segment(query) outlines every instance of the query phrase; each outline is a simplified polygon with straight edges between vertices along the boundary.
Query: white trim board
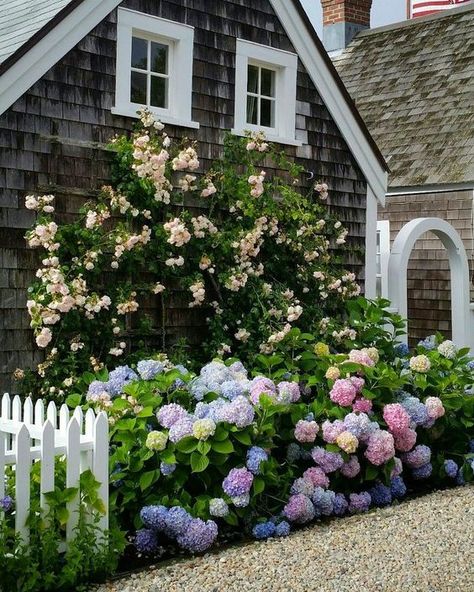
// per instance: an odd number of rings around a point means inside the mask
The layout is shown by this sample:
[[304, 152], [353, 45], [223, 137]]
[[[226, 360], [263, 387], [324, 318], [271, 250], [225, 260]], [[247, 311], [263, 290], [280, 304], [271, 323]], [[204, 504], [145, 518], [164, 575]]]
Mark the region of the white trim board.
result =
[[[269, 0], [307, 71], [351, 151], [376, 199], [383, 205], [387, 188], [388, 174], [377, 157], [359, 122], [351, 111], [351, 106], [339, 87], [334, 73], [329, 67], [308, 31], [306, 23], [298, 11], [295, 3], [288, 0]], [[6, 110], [113, 10], [120, 4], [121, 0], [85, 0], [15, 63], [0, 77], [0, 115]]]
[[380, 203], [384, 206], [388, 182], [388, 174], [379, 161], [373, 151], [359, 124], [356, 120], [331, 71], [309, 35], [304, 21], [293, 3], [286, 0], [269, 0], [274, 9], [317, 90], [344, 138], [375, 196]]
[[112, 11], [120, 4], [121, 0], [85, 0], [77, 7], [15, 63], [0, 77], [0, 114], [2, 114], [70, 50], [76, 45]]

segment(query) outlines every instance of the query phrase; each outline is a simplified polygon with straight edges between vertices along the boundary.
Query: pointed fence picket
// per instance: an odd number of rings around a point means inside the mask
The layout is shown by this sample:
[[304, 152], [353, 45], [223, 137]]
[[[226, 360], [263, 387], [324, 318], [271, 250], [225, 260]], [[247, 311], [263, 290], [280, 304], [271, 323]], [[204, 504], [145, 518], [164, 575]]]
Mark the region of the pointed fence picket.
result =
[[[91, 408], [84, 414], [81, 408], [77, 407], [72, 414], [66, 405], [62, 405], [59, 410], [53, 401], [46, 406], [43, 400], [38, 400], [34, 405], [30, 398], [23, 401], [17, 396], [12, 398], [7, 394], [3, 394], [0, 407], [0, 498], [5, 495], [6, 476], [5, 471], [8, 466], [13, 466], [15, 479], [15, 528], [26, 544], [29, 540], [29, 530], [26, 522], [30, 511], [30, 478], [32, 463], [41, 462], [40, 473], [40, 505], [46, 515], [48, 506], [45, 494], [55, 489], [55, 457], [63, 457], [66, 461], [66, 487], [78, 487], [81, 473], [90, 469], [100, 484], [99, 494], [107, 511], [100, 519], [99, 526], [102, 532], [108, 530], [108, 419], [104, 411], [96, 415]], [[66, 545], [73, 539], [79, 516], [79, 494], [68, 503], [69, 517], [66, 527]]]

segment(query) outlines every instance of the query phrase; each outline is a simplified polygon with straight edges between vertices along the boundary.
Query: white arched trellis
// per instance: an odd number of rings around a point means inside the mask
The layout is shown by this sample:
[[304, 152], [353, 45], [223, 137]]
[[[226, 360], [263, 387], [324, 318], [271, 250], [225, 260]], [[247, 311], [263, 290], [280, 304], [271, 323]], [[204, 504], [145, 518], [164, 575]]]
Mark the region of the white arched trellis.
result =
[[[399, 232], [392, 246], [388, 264], [388, 297], [391, 301], [393, 309], [399, 313], [403, 318], [407, 318], [407, 269], [410, 256], [416, 242], [423, 234], [429, 231], [433, 233], [440, 239], [447, 251], [449, 259], [451, 278], [452, 337], [455, 343], [461, 347], [467, 346], [474, 347], [471, 315], [470, 308], [470, 286], [468, 261], [465, 249], [461, 238], [455, 229], [446, 221], [439, 218], [417, 218], [407, 223]], [[406, 342], [407, 336], [402, 339]]]

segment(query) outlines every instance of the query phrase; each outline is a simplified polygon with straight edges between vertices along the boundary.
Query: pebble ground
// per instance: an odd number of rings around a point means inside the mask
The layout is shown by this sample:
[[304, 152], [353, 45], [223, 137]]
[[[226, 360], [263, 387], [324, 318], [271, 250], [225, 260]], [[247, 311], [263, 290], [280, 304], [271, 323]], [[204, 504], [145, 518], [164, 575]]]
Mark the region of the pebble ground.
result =
[[333, 520], [297, 531], [284, 539], [272, 539], [228, 548], [217, 553], [165, 563], [155, 568], [95, 588], [96, 592], [387, 592], [474, 592], [474, 485], [438, 492], [366, 514]]

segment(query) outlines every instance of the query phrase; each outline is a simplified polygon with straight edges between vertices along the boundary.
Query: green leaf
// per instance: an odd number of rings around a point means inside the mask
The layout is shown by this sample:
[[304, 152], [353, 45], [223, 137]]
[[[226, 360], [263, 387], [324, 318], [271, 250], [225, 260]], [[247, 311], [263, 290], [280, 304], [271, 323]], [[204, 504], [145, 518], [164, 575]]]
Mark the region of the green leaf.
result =
[[241, 443], [247, 446], [249, 446], [252, 444], [252, 440], [250, 435], [247, 431], [243, 431], [241, 432], [235, 432], [233, 433], [233, 437]]
[[258, 477], [256, 477], [253, 482], [253, 491], [255, 495], [257, 495], [263, 492], [265, 488], [265, 483], [263, 479]]
[[200, 453], [205, 456], [209, 452], [211, 448], [211, 444], [207, 441], [199, 441], [197, 445], [197, 451]]
[[209, 460], [207, 456], [202, 455], [197, 452], [193, 452], [191, 456], [191, 464], [192, 472], [195, 473], [203, 472], [207, 468], [209, 464]]
[[212, 449], [217, 452], [223, 454], [229, 454], [233, 452], [234, 451], [234, 447], [231, 441], [229, 440], [224, 440], [226, 441], [217, 442], [213, 442], [212, 445]]
[[139, 480], [139, 484], [141, 491], [144, 491], [150, 487], [155, 480], [156, 475], [156, 471], [154, 470], [150, 470], [152, 471], [148, 471], [141, 474]]
[[188, 454], [196, 450], [198, 442], [193, 436], [187, 436], [179, 441], [176, 445], [176, 449], [184, 453]]
[[365, 476], [365, 480], [370, 481], [375, 480], [378, 475], [379, 472], [377, 467], [376, 467], [372, 465], [368, 465], [366, 469]]
[[82, 394], [71, 394], [73, 395], [69, 395], [66, 399], [66, 403], [68, 407], [72, 409], [76, 407], [81, 405], [82, 398]]
[[340, 451], [340, 449], [338, 445], [336, 444], [326, 444], [326, 446], [325, 447], [328, 452], [334, 452], [339, 453]]
[[142, 418], [150, 417], [154, 415], [153, 412], [153, 407], [149, 406], [141, 410], [137, 415], [137, 417]]
[[174, 454], [171, 450], [167, 449], [166, 449], [160, 453], [160, 459], [164, 462], [168, 464], [172, 464], [176, 463], [176, 458]]
[[61, 526], [63, 526], [67, 523], [69, 516], [69, 512], [66, 507], [63, 506], [58, 508], [57, 507], [56, 516]]

